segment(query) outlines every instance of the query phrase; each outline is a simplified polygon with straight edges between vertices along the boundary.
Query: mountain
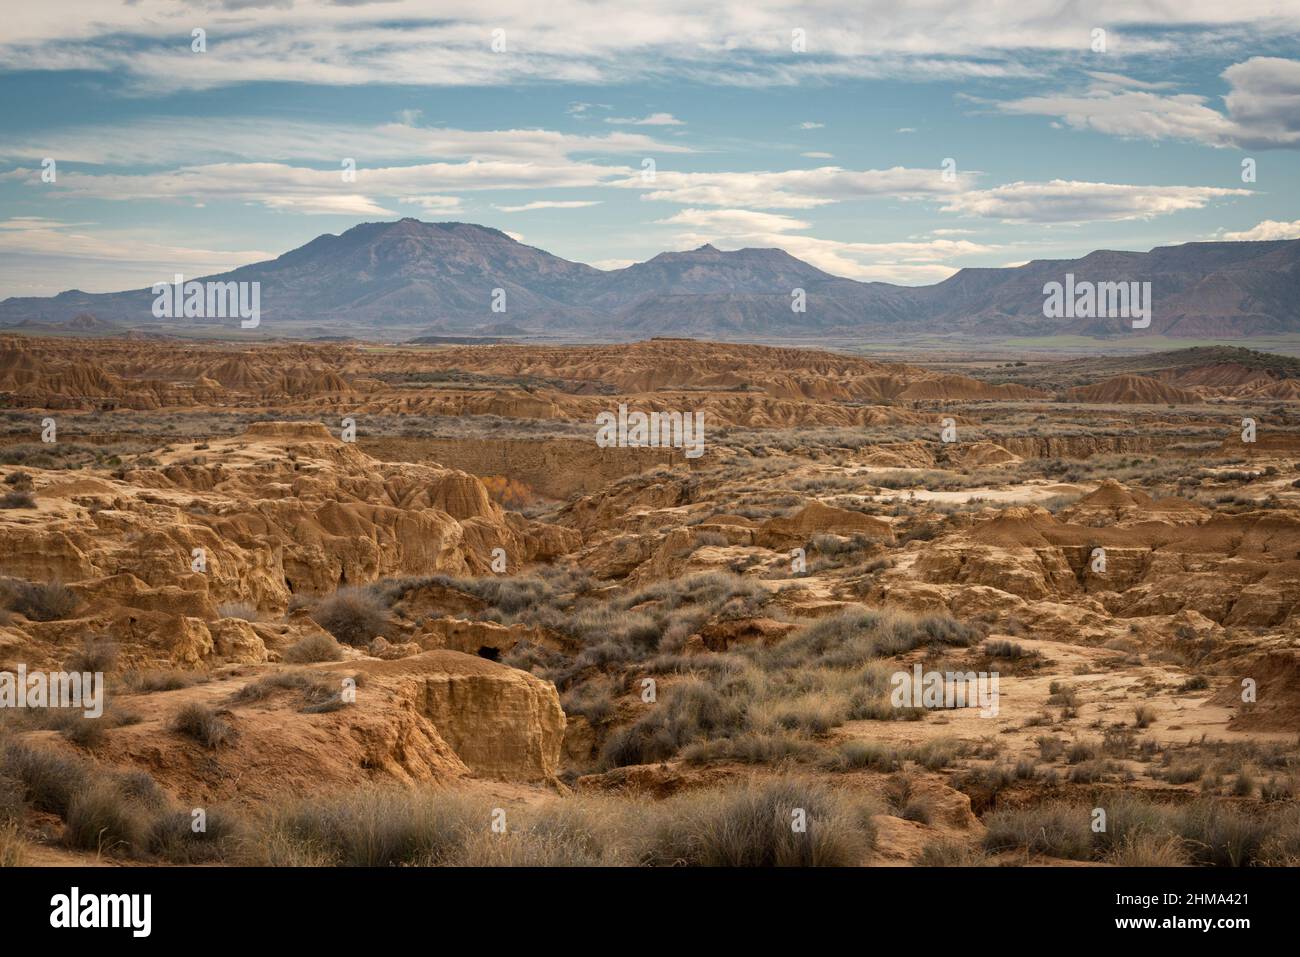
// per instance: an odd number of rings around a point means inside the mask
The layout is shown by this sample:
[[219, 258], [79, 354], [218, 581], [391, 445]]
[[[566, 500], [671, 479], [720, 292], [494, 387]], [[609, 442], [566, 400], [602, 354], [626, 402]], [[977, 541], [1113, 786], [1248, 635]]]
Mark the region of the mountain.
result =
[[[394, 222], [361, 224], [339, 235], [326, 234], [271, 261], [248, 265], [201, 281], [260, 283], [262, 329], [289, 336], [354, 335], [405, 336], [477, 333], [492, 327], [525, 328], [539, 333], [623, 338], [659, 334], [752, 337], [841, 334], [1140, 335], [1128, 318], [1050, 318], [1044, 314], [1044, 286], [1073, 274], [1077, 283], [1150, 282], [1153, 308], [1149, 334], [1224, 337], [1300, 331], [1300, 241], [1190, 243], [1143, 252], [1097, 251], [1075, 260], [1037, 260], [1018, 267], [962, 269], [943, 282], [919, 288], [833, 276], [778, 249], [722, 251], [709, 244], [690, 251], [662, 253], [645, 262], [606, 272], [515, 241], [500, 230], [458, 222], [428, 223], [409, 218]], [[155, 296], [149, 289], [94, 295], [75, 290], [48, 298], [12, 298], [0, 303], [0, 326], [34, 331], [81, 316], [124, 329], [169, 331], [196, 326], [234, 328], [236, 320], [155, 319], [151, 309]], [[804, 311], [792, 309], [794, 290], [803, 290]]]

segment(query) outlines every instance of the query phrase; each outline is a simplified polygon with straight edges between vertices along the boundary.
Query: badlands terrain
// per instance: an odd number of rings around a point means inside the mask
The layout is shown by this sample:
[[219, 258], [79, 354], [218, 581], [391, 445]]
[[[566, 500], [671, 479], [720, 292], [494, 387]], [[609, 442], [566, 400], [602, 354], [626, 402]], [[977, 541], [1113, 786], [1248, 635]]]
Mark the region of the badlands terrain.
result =
[[[827, 352], [663, 338], [616, 346], [396, 346], [350, 342], [237, 345], [138, 338], [83, 340], [0, 337], [0, 670], [104, 672], [109, 693], [102, 717], [46, 707], [0, 711], [0, 861], [7, 863], [510, 864], [1231, 865], [1300, 863], [1300, 361], [1240, 349], [1191, 350], [1123, 359], [884, 362]], [[597, 415], [627, 409], [704, 414], [705, 451], [597, 445]], [[891, 677], [920, 671], [997, 675], [997, 708], [897, 706]]]

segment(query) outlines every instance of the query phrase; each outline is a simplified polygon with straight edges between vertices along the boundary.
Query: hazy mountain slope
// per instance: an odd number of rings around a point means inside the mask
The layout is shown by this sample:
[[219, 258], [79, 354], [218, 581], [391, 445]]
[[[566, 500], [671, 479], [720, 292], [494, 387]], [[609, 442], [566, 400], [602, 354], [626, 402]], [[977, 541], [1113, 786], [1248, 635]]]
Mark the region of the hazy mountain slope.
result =
[[[1044, 317], [1044, 286], [1073, 274], [1077, 282], [1150, 282], [1154, 311], [1148, 332], [1213, 338], [1300, 331], [1300, 241], [1200, 243], [1158, 248], [1145, 253], [1101, 250], [1075, 260], [1037, 260], [1015, 268], [965, 268], [937, 285], [910, 287], [835, 277], [778, 249], [719, 250], [710, 245], [684, 252], [667, 252], [620, 270], [602, 271], [518, 242], [498, 230], [465, 223], [403, 221], [361, 224], [338, 235], [324, 235], [273, 260], [249, 265], [207, 280], [260, 282], [263, 326], [297, 336], [309, 322], [313, 335], [381, 329], [462, 332], [501, 322], [518, 323], [533, 331], [624, 337], [669, 333], [703, 336], [815, 336], [828, 333], [1019, 335], [1139, 335], [1127, 317]], [[64, 323], [81, 314], [130, 327], [176, 327], [175, 320], [155, 320], [150, 289], [99, 295], [73, 291], [49, 298], [13, 298], [0, 303], [0, 325]], [[494, 290], [503, 290], [505, 312], [493, 312]], [[795, 290], [804, 291], [804, 311], [791, 309]]]

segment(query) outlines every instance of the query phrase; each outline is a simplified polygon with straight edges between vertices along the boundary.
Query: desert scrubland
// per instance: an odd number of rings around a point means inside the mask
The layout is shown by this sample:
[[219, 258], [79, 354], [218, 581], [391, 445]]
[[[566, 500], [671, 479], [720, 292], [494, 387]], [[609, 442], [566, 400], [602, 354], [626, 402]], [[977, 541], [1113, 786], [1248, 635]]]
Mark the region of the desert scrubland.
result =
[[[108, 688], [102, 715], [38, 706], [4, 709], [0, 740], [0, 859], [6, 863], [1127, 865], [1300, 863], [1300, 363], [1242, 350], [1147, 355], [1137, 371], [1081, 362], [991, 363], [977, 375], [817, 351], [663, 338], [619, 346], [381, 346], [356, 343], [231, 344], [9, 337], [0, 340], [0, 671], [103, 673]], [[598, 445], [597, 417], [619, 409], [704, 415], [702, 451]], [[898, 674], [996, 677], [996, 702], [898, 701]]]

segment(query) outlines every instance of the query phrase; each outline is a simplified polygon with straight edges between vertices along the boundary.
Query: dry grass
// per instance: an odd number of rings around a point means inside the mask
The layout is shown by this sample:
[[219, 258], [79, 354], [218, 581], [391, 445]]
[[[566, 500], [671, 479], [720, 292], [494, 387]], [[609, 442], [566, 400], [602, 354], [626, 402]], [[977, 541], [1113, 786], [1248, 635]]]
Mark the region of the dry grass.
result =
[[0, 580], [0, 598], [7, 610], [20, 614], [33, 621], [50, 621], [66, 619], [79, 607], [80, 601], [72, 591], [60, 582], [54, 581], [41, 583], [12, 579]]
[[288, 646], [282, 653], [283, 660], [290, 663], [303, 664], [336, 661], [342, 660], [344, 656], [343, 649], [335, 638], [328, 634], [322, 632], [309, 635]]
[[367, 646], [375, 637], [383, 635], [389, 627], [389, 619], [387, 610], [380, 599], [370, 590], [357, 588], [345, 588], [319, 601], [311, 611], [312, 618], [339, 641], [353, 646]]
[[189, 737], [210, 749], [214, 749], [233, 742], [235, 734], [232, 725], [213, 709], [196, 701], [182, 706], [173, 718], [171, 729]]
[[27, 842], [23, 839], [20, 825], [15, 822], [0, 823], [0, 868], [7, 867], [20, 867], [26, 864]]

